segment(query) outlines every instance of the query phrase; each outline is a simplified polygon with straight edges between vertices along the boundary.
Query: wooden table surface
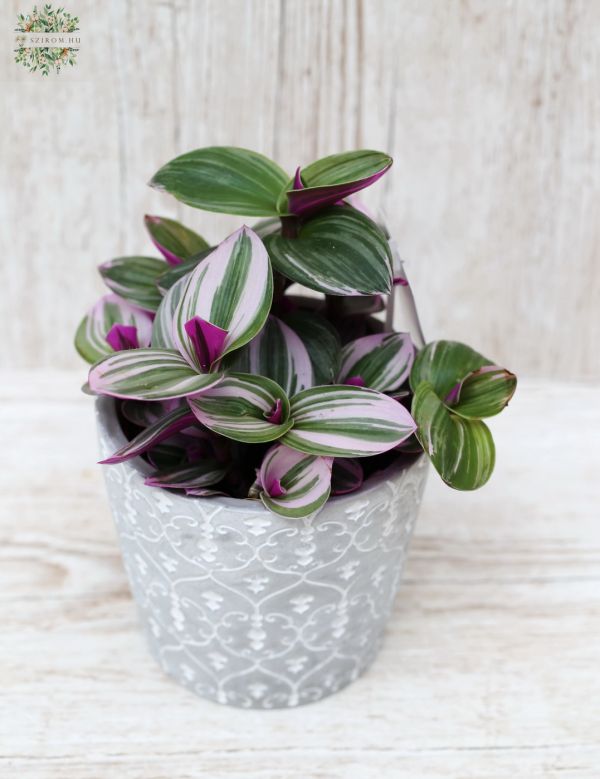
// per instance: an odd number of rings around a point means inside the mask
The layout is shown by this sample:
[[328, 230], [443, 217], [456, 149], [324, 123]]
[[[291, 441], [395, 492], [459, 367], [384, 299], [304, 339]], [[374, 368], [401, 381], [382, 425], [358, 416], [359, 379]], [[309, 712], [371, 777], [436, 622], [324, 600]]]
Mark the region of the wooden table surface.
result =
[[600, 391], [599, 387], [523, 381], [509, 410], [492, 423], [499, 457], [492, 482], [480, 492], [459, 495], [430, 477], [403, 584], [382, 652], [370, 671], [349, 688], [320, 703], [298, 709], [263, 713], [234, 710], [201, 700], [165, 677], [147, 653], [121, 564], [96, 457], [91, 401], [78, 392], [83, 372], [5, 375], [0, 387], [2, 429], [0, 587], [0, 776], [13, 778], [230, 779], [519, 779], [600, 777]]

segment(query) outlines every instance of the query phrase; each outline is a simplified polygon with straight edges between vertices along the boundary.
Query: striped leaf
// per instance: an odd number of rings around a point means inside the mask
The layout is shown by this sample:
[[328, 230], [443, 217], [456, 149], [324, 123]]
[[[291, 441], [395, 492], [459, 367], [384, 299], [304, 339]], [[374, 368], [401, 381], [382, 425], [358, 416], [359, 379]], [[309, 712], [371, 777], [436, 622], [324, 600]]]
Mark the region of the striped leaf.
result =
[[173, 336], [177, 348], [190, 364], [200, 370], [207, 370], [203, 365], [204, 356], [198, 351], [198, 344], [187, 324], [193, 320], [201, 320], [211, 326], [226, 331], [216, 359], [240, 347], [257, 335], [266, 321], [272, 301], [273, 289], [272, 274], [267, 253], [260, 239], [247, 227], [243, 227], [230, 236], [202, 261], [189, 277], [186, 288], [175, 313]]
[[186, 396], [201, 392], [216, 385], [222, 379], [222, 373], [198, 374], [177, 351], [151, 348], [145, 348], [115, 353], [91, 367], [88, 380], [91, 391], [97, 394], [144, 400], [162, 400]]
[[124, 325], [135, 329], [135, 335], [138, 346], [143, 347], [150, 343], [150, 336], [152, 329], [152, 320], [148, 313], [132, 305], [114, 294], [109, 294], [102, 297], [88, 312], [81, 322], [76, 332], [75, 341], [75, 346], [79, 354], [88, 362], [93, 363], [112, 353], [114, 349], [106, 338], [116, 325]]
[[216, 247], [210, 247], [197, 253], [188, 259], [182, 261], [180, 264], [168, 266], [158, 278], [156, 284], [160, 292], [164, 295], [178, 281], [192, 272], [202, 260], [213, 252]]
[[332, 462], [330, 458], [307, 455], [277, 443], [266, 453], [258, 473], [258, 487], [261, 500], [269, 510], [281, 516], [292, 518], [300, 518], [313, 515], [322, 508], [330, 494], [331, 472]]
[[227, 467], [213, 459], [208, 459], [192, 463], [188, 463], [158, 472], [146, 478], [144, 482], [147, 486], [173, 489], [196, 490], [216, 484], [223, 479], [227, 471]]
[[444, 400], [469, 373], [490, 364], [491, 361], [466, 345], [455, 341], [440, 340], [429, 343], [417, 354], [410, 376], [410, 385], [414, 392], [421, 382], [425, 381], [430, 383], [439, 397]]
[[308, 351], [296, 333], [277, 317], [270, 315], [265, 325], [259, 334], [243, 348], [239, 350], [226, 359], [224, 366], [230, 370], [268, 377], [280, 385], [288, 397], [313, 385], [313, 373], [311, 361]]
[[351, 493], [361, 488], [364, 480], [364, 475], [362, 465], [356, 459], [344, 458], [335, 458], [333, 462], [332, 477], [332, 495], [339, 495]]
[[456, 413], [466, 418], [483, 418], [493, 416], [501, 412], [511, 399], [516, 389], [517, 380], [515, 375], [503, 368], [493, 365], [490, 360], [462, 343], [450, 341], [437, 341], [429, 344], [418, 354], [411, 372], [410, 382], [413, 390], [423, 381], [429, 382], [433, 387], [438, 397]]
[[174, 220], [164, 217], [145, 215], [144, 222], [152, 241], [156, 247], [173, 267], [179, 264], [185, 259], [189, 258], [198, 253], [209, 248], [208, 243], [198, 234]]
[[414, 346], [408, 333], [378, 333], [357, 339], [345, 345], [342, 351], [342, 362], [337, 382], [367, 387], [386, 393], [391, 393], [399, 388], [408, 378], [415, 354]]
[[286, 238], [277, 234], [266, 236], [265, 242], [274, 267], [290, 279], [312, 289], [334, 295], [365, 295], [390, 292], [391, 286], [391, 253], [384, 235], [378, 226], [369, 218], [348, 206], [334, 206], [324, 211], [303, 224], [296, 238]]
[[123, 462], [141, 454], [189, 426], [196, 424], [196, 419], [186, 404], [163, 416], [146, 428], [112, 455], [101, 462], [101, 464], [110, 464]]
[[151, 342], [153, 347], [173, 350], [177, 350], [173, 334], [173, 330], [175, 313], [188, 283], [188, 278], [182, 278], [167, 291], [158, 308], [152, 326], [152, 338]]
[[134, 256], [132, 257], [120, 257], [109, 261], [99, 266], [100, 273], [106, 285], [119, 296], [148, 311], [155, 311], [160, 303], [162, 298], [156, 284], [157, 279], [165, 269], [166, 265], [164, 261], [155, 258]]
[[190, 152], [173, 159], [158, 171], [150, 182], [150, 186], [168, 192], [183, 203], [201, 209], [224, 213], [254, 216], [277, 216], [277, 199], [288, 179], [287, 174], [272, 161], [260, 154], [238, 147], [209, 147]]
[[461, 417], [479, 419], [496, 415], [504, 409], [511, 399], [516, 389], [517, 381], [516, 376], [507, 370], [496, 365], [487, 365], [470, 373], [451, 394], [452, 401], [450, 404], [453, 411]]
[[317, 161], [300, 170], [292, 189], [287, 192], [287, 210], [292, 214], [304, 216], [334, 204], [374, 183], [387, 172], [392, 164], [392, 158], [383, 153], [369, 150], [362, 150], [332, 155]]
[[293, 428], [283, 436], [282, 442], [295, 449], [311, 454], [341, 457], [367, 456], [382, 453], [392, 448], [410, 436], [414, 431], [416, 426], [408, 411], [398, 402], [383, 394], [369, 389], [355, 386], [333, 385], [307, 389], [291, 398], [290, 413], [293, 420]]
[[214, 432], [237, 441], [252, 443], [268, 442], [278, 438], [289, 429], [292, 423], [289, 418], [289, 401], [283, 389], [273, 381], [265, 377], [239, 373], [233, 373], [225, 376], [219, 385], [197, 397], [188, 398], [188, 402], [198, 421]]
[[298, 311], [286, 315], [285, 321], [299, 336], [307, 350], [312, 364], [315, 385], [330, 384], [335, 380], [340, 367], [341, 345], [339, 335], [333, 326], [322, 316], [316, 312]]
[[438, 396], [434, 388], [429, 382], [423, 381], [417, 386], [412, 403], [412, 413], [418, 425], [417, 436], [425, 452], [444, 481], [450, 486], [460, 490], [475, 490], [487, 482], [493, 470], [495, 461], [495, 449], [491, 434], [485, 423], [479, 420], [466, 419], [453, 413]]

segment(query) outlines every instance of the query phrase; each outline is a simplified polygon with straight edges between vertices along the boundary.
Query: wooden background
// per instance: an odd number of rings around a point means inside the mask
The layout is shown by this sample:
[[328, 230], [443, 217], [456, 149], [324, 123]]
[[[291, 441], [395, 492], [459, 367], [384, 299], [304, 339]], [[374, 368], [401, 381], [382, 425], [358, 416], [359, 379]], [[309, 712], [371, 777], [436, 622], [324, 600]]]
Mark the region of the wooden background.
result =
[[210, 144], [243, 145], [273, 156], [288, 170], [334, 151], [362, 147], [387, 150], [396, 158], [392, 171], [373, 189], [371, 205], [384, 206], [417, 294], [426, 336], [460, 338], [522, 374], [570, 378], [600, 378], [599, 146], [600, 98], [600, 0], [544, 0], [447, 2], [437, 0], [113, 0], [101, 3], [71, 0], [67, 9], [80, 15], [84, 41], [76, 69], [45, 79], [13, 63], [9, 45], [16, 11], [27, 11], [25, 0], [5, 0], [1, 17], [6, 43], [2, 59], [0, 247], [3, 265], [2, 320], [4, 331], [1, 368], [84, 367], [70, 345], [76, 323], [101, 290], [94, 266], [114, 255], [151, 252], [141, 221], [145, 212], [179, 216], [214, 241], [239, 224], [239, 219], [195, 212], [144, 186], [157, 167], [183, 151]]

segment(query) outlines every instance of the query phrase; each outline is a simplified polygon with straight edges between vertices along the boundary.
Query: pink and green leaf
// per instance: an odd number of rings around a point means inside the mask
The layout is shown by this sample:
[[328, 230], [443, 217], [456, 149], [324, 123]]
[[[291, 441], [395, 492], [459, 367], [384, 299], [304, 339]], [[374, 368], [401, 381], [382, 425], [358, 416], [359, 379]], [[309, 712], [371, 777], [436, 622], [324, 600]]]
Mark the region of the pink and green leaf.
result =
[[164, 217], [146, 215], [143, 220], [153, 243], [171, 265], [177, 265], [196, 254], [209, 248], [209, 244], [198, 234], [174, 220]]
[[357, 151], [335, 154], [312, 163], [299, 171], [294, 180], [291, 189], [287, 191], [287, 207], [285, 212], [303, 217], [334, 204], [374, 183], [390, 169], [393, 159], [384, 153], [368, 150]]
[[260, 332], [267, 318], [272, 301], [273, 289], [272, 273], [267, 253], [260, 239], [246, 226], [231, 235], [214, 251], [202, 261], [189, 277], [186, 287], [175, 313], [173, 336], [177, 348], [191, 365], [202, 371], [202, 356], [197, 351], [196, 344], [186, 328], [187, 323], [198, 317], [205, 322], [226, 332], [215, 360], [244, 345]]
[[371, 220], [351, 207], [343, 206], [332, 206], [303, 224], [294, 239], [275, 234], [266, 237], [265, 241], [273, 266], [286, 277], [311, 289], [334, 295], [365, 295], [390, 292], [392, 279], [391, 255], [388, 243], [380, 228]]
[[201, 374], [194, 370], [178, 352], [164, 349], [146, 348], [115, 353], [105, 358], [91, 368], [88, 381], [92, 393], [116, 397], [143, 400], [163, 400], [197, 394], [215, 386], [223, 378], [221, 373]]
[[[131, 336], [135, 332], [135, 337], [139, 346], [143, 347], [149, 345], [152, 328], [152, 319], [147, 312], [131, 304], [114, 294], [109, 294], [102, 297], [88, 312], [81, 322], [77, 330], [75, 338], [75, 346], [80, 355], [91, 364], [116, 351], [107, 338], [116, 325], [124, 326], [131, 329], [127, 331]], [[111, 339], [114, 343], [118, 343], [116, 339]]]
[[340, 457], [355, 457], [375, 455], [389, 450], [410, 436], [415, 430], [416, 426], [408, 411], [399, 403], [388, 396], [373, 390], [357, 386], [333, 385], [312, 388], [299, 393], [290, 400], [290, 414], [293, 421], [293, 428], [283, 436], [282, 443], [293, 448], [310, 454]]
[[281, 320], [270, 314], [265, 325], [259, 334], [243, 348], [234, 353], [224, 364], [231, 370], [268, 377], [280, 385], [288, 396], [313, 385], [313, 373], [311, 359], [305, 346], [297, 334]]
[[294, 450], [280, 444], [275, 444], [265, 455], [257, 477], [259, 497], [268, 509], [281, 516], [292, 518], [301, 518], [313, 515], [321, 509], [329, 496], [331, 487], [331, 474], [332, 462], [331, 458], [311, 456]]
[[428, 381], [423, 381], [417, 386], [412, 403], [412, 413], [417, 423], [417, 436], [425, 452], [444, 481], [451, 487], [461, 490], [474, 490], [484, 485], [488, 480], [493, 470], [495, 461], [495, 449], [491, 434], [485, 423], [477, 419], [467, 419], [459, 416], [449, 409], [438, 396], [433, 386]]
[[145, 310], [155, 312], [161, 301], [162, 297], [156, 285], [156, 281], [165, 270], [166, 264], [163, 260], [149, 257], [132, 256], [130, 257], [120, 257], [104, 263], [99, 266], [99, 271], [106, 285], [116, 294], [133, 304]]
[[[415, 355], [415, 349], [408, 333], [379, 333], [359, 338], [345, 345], [342, 351], [342, 359], [340, 372], [338, 376], [338, 383], [357, 384], [386, 393], [391, 393], [398, 389], [408, 378]], [[362, 380], [362, 384], [358, 384], [358, 379]]]
[[219, 385], [197, 397], [188, 398], [188, 402], [197, 420], [214, 432], [231, 439], [249, 443], [256, 443], [272, 441], [280, 437], [290, 428], [292, 423], [289, 417], [289, 401], [283, 389], [273, 381], [265, 377], [239, 373], [227, 374]]
[[278, 197], [288, 178], [286, 173], [273, 162], [261, 154], [239, 147], [208, 147], [184, 154], [170, 161], [157, 172], [150, 182], [150, 186], [168, 192], [180, 201], [194, 207], [216, 212], [252, 216], [274, 216], [278, 214], [277, 207]]

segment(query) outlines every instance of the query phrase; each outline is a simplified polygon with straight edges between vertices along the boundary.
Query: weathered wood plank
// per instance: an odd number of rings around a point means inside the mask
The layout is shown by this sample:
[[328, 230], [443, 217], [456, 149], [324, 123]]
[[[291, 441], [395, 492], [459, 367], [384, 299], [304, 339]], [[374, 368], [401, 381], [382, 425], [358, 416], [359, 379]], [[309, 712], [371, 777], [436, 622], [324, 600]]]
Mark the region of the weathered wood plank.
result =
[[[213, 143], [244, 145], [274, 156], [289, 169], [335, 150], [363, 146], [389, 149], [397, 163], [371, 196], [372, 206], [384, 205], [415, 286], [427, 336], [464, 339], [522, 374], [600, 378], [598, 299], [600, 295], [599, 227], [600, 157], [596, 126], [600, 107], [600, 68], [596, 42], [600, 5], [579, 0], [448, 3], [383, 0], [136, 0], [106, 3], [72, 0], [68, 7], [81, 15], [81, 27], [91, 41], [81, 52], [79, 66], [48, 80], [15, 66], [7, 50], [0, 64], [2, 86], [0, 153], [5, 164], [0, 251], [10, 266], [0, 311], [7, 332], [0, 362], [4, 367], [75, 367], [79, 362], [71, 346], [72, 333], [82, 313], [101, 290], [94, 265], [118, 254], [152, 251], [140, 221], [145, 211], [180, 216], [214, 241], [240, 223], [236, 218], [192, 212], [144, 186], [161, 163], [190, 148]], [[13, 0], [7, 5], [6, 25], [23, 4]]]
[[483, 491], [469, 495], [449, 491], [431, 475], [400, 595], [382, 652], [368, 674], [343, 692], [311, 707], [273, 713], [236, 711], [199, 700], [166, 678], [146, 651], [123, 572], [97, 466], [91, 400], [78, 393], [79, 378], [74, 372], [32, 373], [9, 375], [0, 388], [0, 424], [8, 443], [0, 476], [2, 495], [0, 533], [0, 772], [44, 779], [233, 777], [353, 779], [392, 776], [401, 779], [502, 779], [510, 774], [536, 779], [595, 779], [600, 758], [600, 716], [594, 704], [600, 692], [597, 669], [600, 658], [600, 537], [597, 524], [600, 415], [595, 386], [524, 382], [507, 412], [493, 423], [500, 458], [493, 480]]

